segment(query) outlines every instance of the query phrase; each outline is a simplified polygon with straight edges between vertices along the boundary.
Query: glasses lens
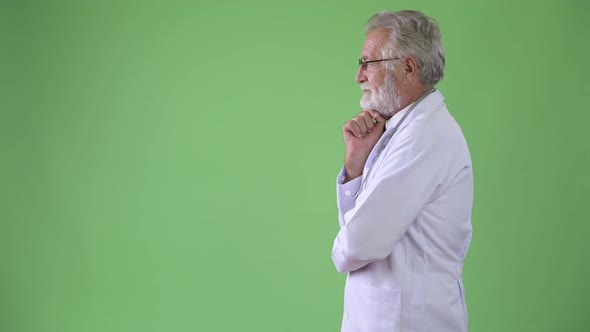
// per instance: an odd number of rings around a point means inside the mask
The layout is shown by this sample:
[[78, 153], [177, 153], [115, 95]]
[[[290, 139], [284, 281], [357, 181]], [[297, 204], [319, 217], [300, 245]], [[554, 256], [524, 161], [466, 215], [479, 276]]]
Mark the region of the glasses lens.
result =
[[359, 59], [359, 67], [360, 65], [362, 69], [364, 72], [367, 68], [368, 64], [361, 59]]

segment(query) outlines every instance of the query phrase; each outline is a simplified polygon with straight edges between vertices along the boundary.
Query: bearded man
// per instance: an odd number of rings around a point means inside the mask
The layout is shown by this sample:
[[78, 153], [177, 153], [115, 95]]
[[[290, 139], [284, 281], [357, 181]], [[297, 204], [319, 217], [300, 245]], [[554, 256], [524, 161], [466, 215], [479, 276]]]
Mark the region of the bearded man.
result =
[[342, 131], [346, 148], [344, 166], [337, 178], [337, 200], [340, 229], [333, 244], [332, 259], [338, 271], [347, 274], [344, 296], [344, 311], [341, 331], [394, 332], [467, 332], [467, 313], [462, 276], [463, 265], [472, 237], [471, 215], [473, 196], [472, 164], [467, 144], [460, 127], [448, 111], [441, 93], [434, 87], [443, 77], [445, 60], [439, 28], [434, 20], [417, 11], [380, 12], [370, 19], [365, 28], [366, 39], [362, 51], [356, 78], [363, 92], [361, 102], [362, 112], [343, 125]]

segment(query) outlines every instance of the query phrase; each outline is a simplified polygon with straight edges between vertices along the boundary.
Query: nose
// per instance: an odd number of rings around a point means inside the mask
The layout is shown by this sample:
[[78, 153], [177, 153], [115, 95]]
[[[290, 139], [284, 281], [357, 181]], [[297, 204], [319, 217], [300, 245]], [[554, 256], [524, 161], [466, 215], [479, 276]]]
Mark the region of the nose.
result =
[[362, 66], [359, 65], [359, 66], [355, 79], [358, 84], [360, 84], [368, 80], [367, 79], [365, 72], [362, 70]]

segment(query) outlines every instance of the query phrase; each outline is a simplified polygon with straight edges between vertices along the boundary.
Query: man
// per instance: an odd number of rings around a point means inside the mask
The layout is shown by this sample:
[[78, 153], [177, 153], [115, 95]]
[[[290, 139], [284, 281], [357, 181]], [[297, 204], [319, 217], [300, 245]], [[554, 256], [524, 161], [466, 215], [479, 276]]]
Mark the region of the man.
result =
[[445, 59], [439, 29], [434, 21], [418, 11], [380, 12], [369, 20], [365, 29], [366, 37], [356, 78], [363, 92], [361, 103], [363, 111], [345, 124], [342, 129], [346, 150], [344, 166], [337, 179], [337, 199], [340, 229], [333, 246], [332, 259], [339, 273], [348, 273], [345, 288], [342, 331], [467, 332], [467, 315], [462, 278], [463, 262], [472, 238], [471, 215], [473, 196], [473, 177], [469, 151], [461, 129], [447, 110], [442, 94], [433, 88], [443, 77]]

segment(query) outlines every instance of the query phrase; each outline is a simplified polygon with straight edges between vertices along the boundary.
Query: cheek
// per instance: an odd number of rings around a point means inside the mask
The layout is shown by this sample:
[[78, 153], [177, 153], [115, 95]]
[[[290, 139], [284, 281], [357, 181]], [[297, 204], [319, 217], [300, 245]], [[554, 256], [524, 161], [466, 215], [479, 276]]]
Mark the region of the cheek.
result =
[[383, 84], [383, 80], [377, 80], [373, 79], [375, 80], [369, 80], [370, 83], [372, 87], [375, 91], [375, 92], [379, 92], [380, 91]]
[[374, 73], [366, 78], [368, 79], [368, 80], [372, 87], [377, 91], [379, 91], [381, 88], [384, 82], [384, 75], [381, 73]]

